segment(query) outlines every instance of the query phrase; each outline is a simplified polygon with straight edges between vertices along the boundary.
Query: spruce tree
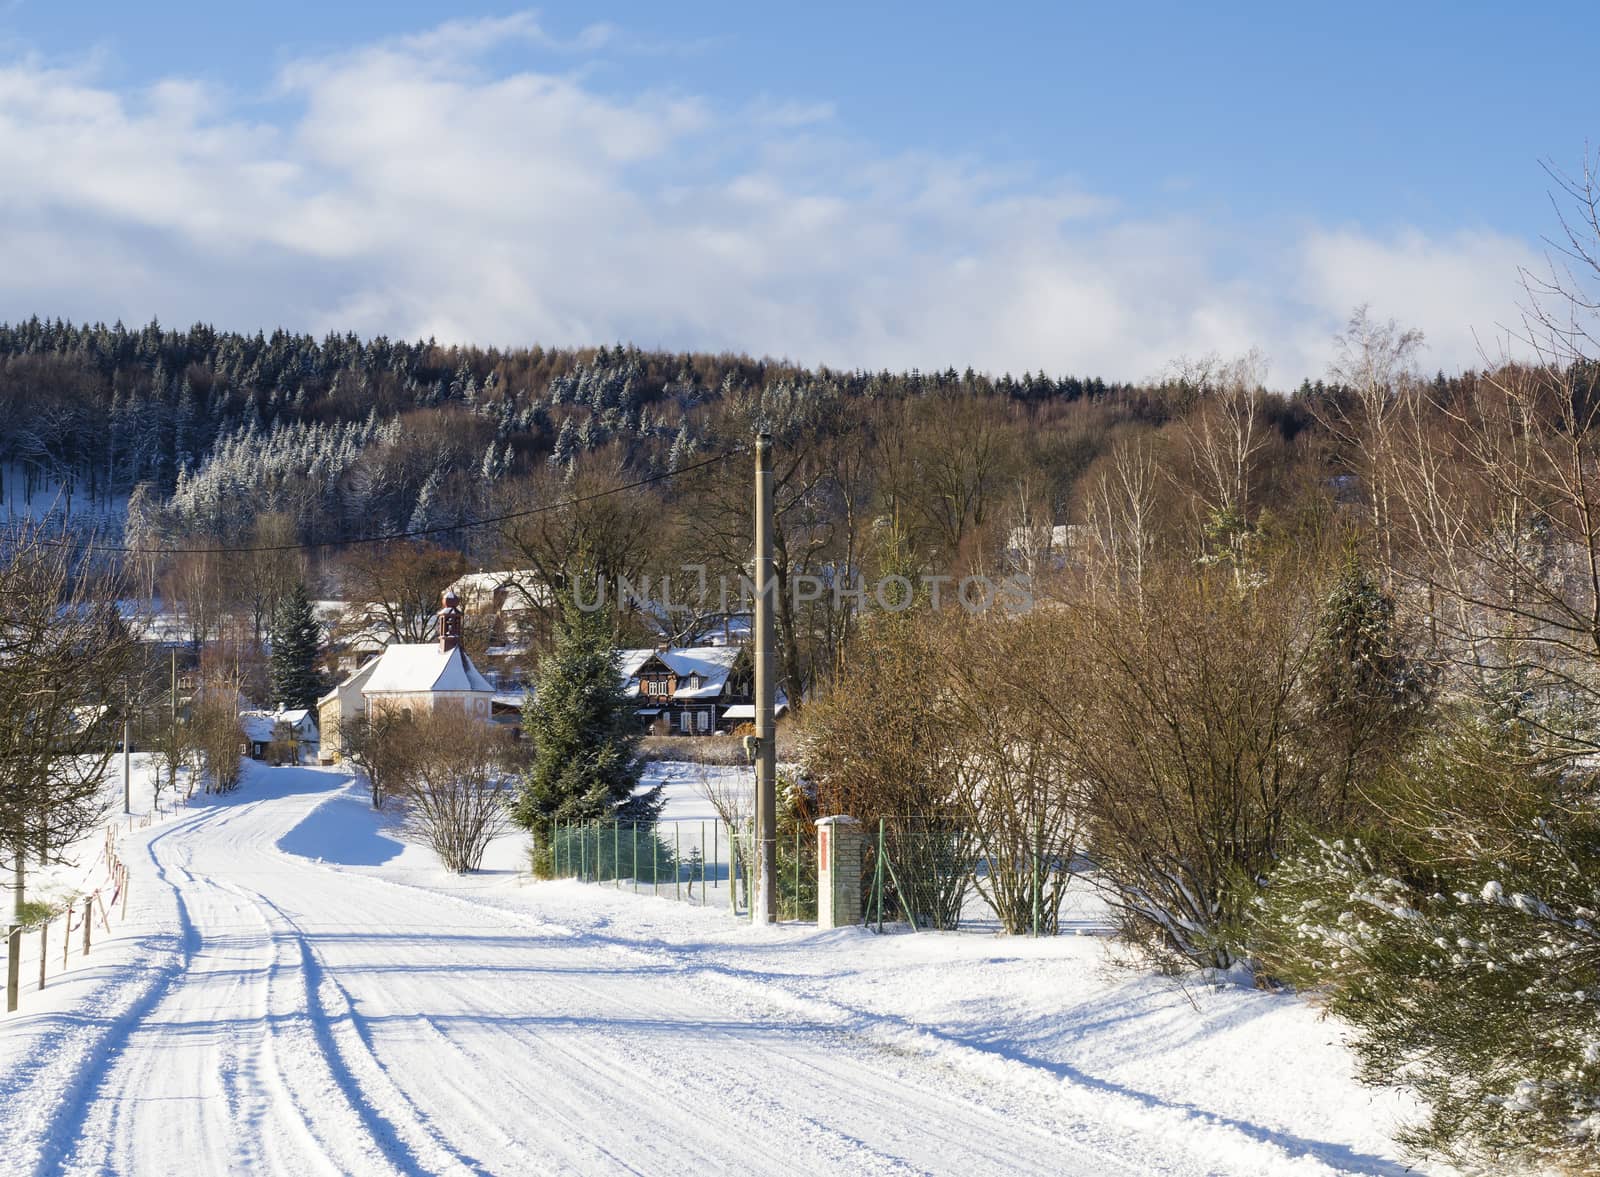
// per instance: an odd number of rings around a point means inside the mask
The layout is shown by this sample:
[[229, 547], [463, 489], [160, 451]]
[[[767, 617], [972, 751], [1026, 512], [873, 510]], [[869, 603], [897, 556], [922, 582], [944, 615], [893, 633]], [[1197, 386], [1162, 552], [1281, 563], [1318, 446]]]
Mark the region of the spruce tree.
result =
[[292, 590], [281, 599], [274, 613], [271, 635], [271, 690], [273, 703], [286, 709], [313, 708], [321, 688], [321, 680], [315, 664], [320, 644], [320, 627], [302, 582], [296, 582]]
[[1423, 668], [1408, 655], [1407, 640], [1397, 620], [1395, 605], [1352, 549], [1347, 551], [1341, 572], [1324, 602], [1308, 680], [1310, 702], [1329, 739], [1342, 796], [1362, 777], [1370, 777], [1382, 763], [1401, 753], [1428, 705], [1430, 684]]
[[585, 612], [568, 600], [555, 633], [553, 650], [541, 661], [537, 688], [524, 707], [523, 729], [533, 748], [533, 762], [521, 785], [514, 811], [515, 822], [535, 834], [536, 855], [544, 852], [550, 821], [616, 820], [634, 822], [652, 822], [662, 806], [660, 785], [636, 796], [643, 765], [637, 754], [641, 734], [635, 712], [636, 705], [621, 681], [609, 614], [601, 611]]

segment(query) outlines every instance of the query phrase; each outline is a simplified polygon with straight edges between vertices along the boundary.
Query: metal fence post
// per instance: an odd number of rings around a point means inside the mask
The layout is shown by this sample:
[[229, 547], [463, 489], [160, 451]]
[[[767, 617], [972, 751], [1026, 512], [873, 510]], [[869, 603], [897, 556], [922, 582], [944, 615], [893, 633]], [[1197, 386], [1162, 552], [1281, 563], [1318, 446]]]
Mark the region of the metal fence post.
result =
[[702, 891], [700, 899], [701, 906], [705, 906], [707, 899], [705, 837], [706, 828], [703, 819], [700, 824], [700, 842], [699, 846], [700, 856], [701, 878]]
[[713, 818], [712, 827], [712, 841], [713, 845], [712, 864], [712, 879], [714, 884], [720, 885], [720, 849], [719, 844], [720, 822]]
[[880, 816], [880, 825], [877, 852], [875, 859], [875, 872], [874, 885], [877, 913], [877, 931], [880, 935], [883, 930], [883, 867], [885, 851], [885, 841], [884, 834], [885, 820]]
[[581, 881], [587, 881], [587, 843], [586, 830], [580, 837], [580, 877]]
[[1032, 888], [1032, 935], [1036, 937], [1040, 936], [1040, 893], [1041, 879], [1039, 865], [1039, 855], [1036, 848], [1033, 855]]
[[620, 821], [613, 820], [613, 877], [615, 888], [620, 890]]
[[41, 925], [39, 977], [39, 989], [44, 989], [46, 982], [46, 972], [48, 956], [48, 931], [50, 920], [46, 919]]
[[637, 894], [639, 881], [638, 876], [638, 822], [634, 821], [631, 829], [632, 843], [632, 868], [631, 872], [633, 893]]

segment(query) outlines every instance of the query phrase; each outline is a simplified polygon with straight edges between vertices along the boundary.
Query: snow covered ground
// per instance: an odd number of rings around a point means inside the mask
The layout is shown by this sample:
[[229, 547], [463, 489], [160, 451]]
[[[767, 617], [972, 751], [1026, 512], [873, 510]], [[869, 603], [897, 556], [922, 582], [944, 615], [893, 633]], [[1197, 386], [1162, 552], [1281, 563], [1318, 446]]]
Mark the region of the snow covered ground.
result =
[[336, 770], [249, 766], [242, 790], [122, 838], [134, 882], [128, 920], [0, 1026], [0, 1171], [26, 1173], [480, 1173], [740, 1171], [757, 1173], [1404, 1174], [1386, 1136], [1403, 1105], [1354, 1084], [1338, 1027], [1299, 1001], [1238, 988], [1201, 988], [1113, 964], [1114, 946], [1099, 937], [1022, 938], [749, 927], [720, 910], [638, 896], [606, 887], [529, 881], [520, 837], [501, 840], [482, 873], [457, 879], [367, 808], [360, 786]]

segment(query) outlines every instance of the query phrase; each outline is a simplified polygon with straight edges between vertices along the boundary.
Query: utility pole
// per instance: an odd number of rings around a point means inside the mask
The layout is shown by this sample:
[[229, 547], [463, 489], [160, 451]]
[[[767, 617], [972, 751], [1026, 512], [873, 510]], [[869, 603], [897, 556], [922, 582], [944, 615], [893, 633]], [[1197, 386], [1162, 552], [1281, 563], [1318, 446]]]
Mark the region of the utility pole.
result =
[[171, 787], [176, 798], [177, 774], [176, 750], [177, 746], [178, 712], [178, 683], [177, 650], [174, 646], [171, 651], [170, 670], [170, 712], [169, 747], [174, 750], [169, 761], [170, 770], [172, 774]]
[[773, 572], [773, 486], [771, 464], [772, 438], [763, 432], [756, 441], [755, 601], [755, 720], [757, 745], [756, 782], [757, 893], [751, 906], [755, 924], [777, 923], [778, 913], [776, 838], [775, 686], [773, 660], [775, 642], [774, 606], [777, 588]]
[[131, 691], [125, 701], [123, 732], [124, 813], [131, 815]]

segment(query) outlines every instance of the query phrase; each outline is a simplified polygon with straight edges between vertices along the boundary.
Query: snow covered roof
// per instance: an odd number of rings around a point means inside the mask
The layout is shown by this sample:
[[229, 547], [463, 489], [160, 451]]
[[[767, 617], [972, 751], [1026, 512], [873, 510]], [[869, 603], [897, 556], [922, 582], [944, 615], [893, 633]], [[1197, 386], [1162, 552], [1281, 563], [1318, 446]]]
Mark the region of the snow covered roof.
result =
[[471, 610], [475, 605], [491, 599], [498, 590], [507, 589], [501, 609], [512, 612], [528, 608], [530, 601], [543, 604], [552, 600], [548, 587], [535, 570], [516, 570], [486, 571], [465, 574], [449, 585], [447, 591], [455, 592], [465, 610]]
[[307, 709], [293, 709], [273, 711], [258, 710], [241, 710], [239, 717], [240, 726], [246, 738], [253, 742], [271, 742], [275, 738], [280, 725], [286, 726], [297, 738], [313, 738], [318, 731], [311, 712]]
[[249, 741], [265, 743], [273, 741], [275, 724], [272, 712], [255, 710], [241, 712], [239, 717], [240, 727]]
[[493, 687], [460, 649], [443, 651], [435, 643], [423, 644], [395, 644], [387, 647], [374, 666], [363, 690], [363, 694], [416, 693], [459, 691], [493, 694]]
[[352, 687], [363, 687], [377, 666], [381, 656], [373, 656], [363, 663], [342, 681], [334, 686], [318, 700], [319, 705], [331, 701], [337, 697], [342, 690]]
[[[740, 720], [755, 721], [755, 709], [754, 704], [735, 704], [727, 707], [723, 710], [722, 715], [723, 720]], [[775, 702], [774, 717], [781, 717], [787, 710], [787, 701], [781, 697]]]
[[[740, 648], [733, 646], [702, 646], [661, 650], [651, 648], [629, 649], [620, 652], [620, 674], [631, 686], [651, 657], [658, 657], [679, 679], [674, 697], [680, 699], [713, 699], [721, 695], [725, 682], [740, 653]], [[690, 688], [688, 678], [697, 673], [702, 680], [700, 688]]]
[[119, 615], [135, 638], [148, 644], [185, 644], [190, 640], [191, 630], [185, 618], [176, 610], [157, 601], [151, 608], [141, 601], [120, 600], [116, 603]]

